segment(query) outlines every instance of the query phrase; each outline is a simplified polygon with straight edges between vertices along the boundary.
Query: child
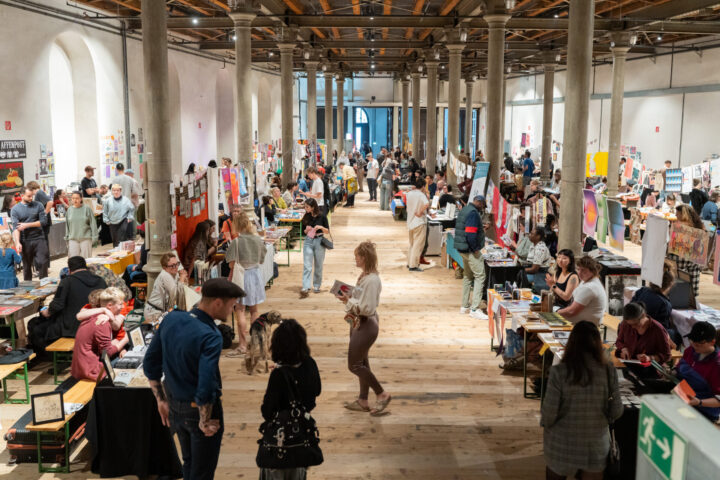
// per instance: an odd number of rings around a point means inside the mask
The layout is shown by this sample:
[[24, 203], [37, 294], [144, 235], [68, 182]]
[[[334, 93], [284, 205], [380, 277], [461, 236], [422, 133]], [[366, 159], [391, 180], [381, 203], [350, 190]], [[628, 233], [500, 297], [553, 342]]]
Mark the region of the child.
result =
[[101, 362], [101, 355], [104, 350], [111, 357], [120, 352], [128, 343], [128, 337], [124, 336], [121, 340], [113, 341], [112, 334], [113, 330], [119, 330], [123, 324], [124, 318], [120, 313], [123, 307], [124, 295], [122, 291], [113, 286], [102, 291], [99, 295], [99, 304], [102, 310], [88, 316], [92, 309], [82, 309], [77, 318], [82, 321], [75, 338], [75, 344], [71, 370], [72, 376], [78, 380], [85, 379], [96, 380], [103, 375], [104, 368]]
[[21, 258], [13, 248], [14, 245], [12, 237], [10, 233], [2, 233], [0, 236], [0, 246], [2, 255], [0, 257], [0, 289], [9, 289], [17, 287], [19, 283], [15, 271], [15, 267], [21, 263]]

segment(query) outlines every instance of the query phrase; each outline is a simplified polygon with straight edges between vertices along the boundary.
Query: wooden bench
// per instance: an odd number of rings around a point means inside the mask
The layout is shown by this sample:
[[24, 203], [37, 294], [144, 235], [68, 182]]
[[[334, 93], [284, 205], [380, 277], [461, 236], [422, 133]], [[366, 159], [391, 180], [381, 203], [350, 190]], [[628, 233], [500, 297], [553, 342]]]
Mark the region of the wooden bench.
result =
[[[28, 404], [30, 401], [29, 382], [28, 371], [28, 362], [34, 359], [36, 356], [33, 352], [28, 359], [22, 362], [11, 364], [0, 365], [0, 377], [2, 380], [2, 384], [4, 395], [4, 403], [17, 404]], [[23, 380], [25, 385], [25, 390], [26, 394], [24, 399], [10, 399], [8, 394], [7, 383], [7, 379], [19, 380]]]
[[54, 385], [59, 383], [57, 379], [58, 373], [57, 363], [59, 359], [62, 360], [71, 361], [75, 343], [75, 339], [64, 337], [57, 340], [47, 347], [46, 348], [46, 352], [52, 352], [53, 356], [53, 365]]
[[[69, 421], [74, 417], [75, 413], [64, 416], [64, 420], [38, 425], [31, 423], [26, 426], [26, 430], [36, 432], [37, 436], [37, 445], [38, 467], [40, 473], [70, 473], [70, 448], [69, 444], [70, 440]], [[42, 453], [41, 448], [42, 434], [54, 433], [64, 430], [65, 434], [65, 459], [64, 466], [56, 467], [44, 467], [42, 463]], [[84, 406], [88, 404], [92, 398], [96, 383], [95, 381], [87, 380], [80, 380], [62, 396], [64, 403], [78, 403]]]

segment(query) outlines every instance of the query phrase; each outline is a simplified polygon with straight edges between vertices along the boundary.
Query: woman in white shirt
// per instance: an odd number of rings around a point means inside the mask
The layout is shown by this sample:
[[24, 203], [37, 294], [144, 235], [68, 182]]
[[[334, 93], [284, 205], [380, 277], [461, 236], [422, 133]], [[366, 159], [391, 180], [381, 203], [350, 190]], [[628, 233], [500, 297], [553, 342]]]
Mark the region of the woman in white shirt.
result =
[[577, 262], [577, 273], [581, 281], [580, 285], [573, 291], [573, 302], [568, 306], [556, 312], [574, 324], [583, 321], [589, 321], [596, 325], [600, 325], [607, 307], [607, 299], [605, 290], [602, 283], [599, 278], [599, 274], [601, 270], [601, 265], [592, 258], [588, 256], [583, 256]]
[[[385, 391], [376, 378], [369, 366], [368, 357], [369, 350], [375, 342], [379, 332], [377, 309], [382, 288], [380, 278], [377, 271], [378, 260], [375, 245], [369, 241], [364, 241], [354, 250], [356, 265], [363, 270], [358, 279], [357, 284], [350, 295], [343, 291], [337, 296], [346, 306], [346, 320], [351, 321], [350, 340], [348, 354], [348, 363], [350, 371], [359, 378], [360, 392], [356, 400], [343, 406], [349, 410], [367, 412], [374, 416], [381, 414], [391, 401], [391, 395]], [[377, 396], [375, 407], [371, 409], [369, 405], [368, 396], [371, 387]]]

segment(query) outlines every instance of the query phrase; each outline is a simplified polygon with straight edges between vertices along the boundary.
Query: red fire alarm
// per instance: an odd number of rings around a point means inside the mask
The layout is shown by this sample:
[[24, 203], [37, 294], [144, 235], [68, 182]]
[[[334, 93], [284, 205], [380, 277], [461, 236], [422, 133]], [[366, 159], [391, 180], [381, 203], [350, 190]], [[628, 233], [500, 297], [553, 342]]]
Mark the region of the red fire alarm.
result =
[[202, 123], [200, 122], [198, 122], [198, 128], [201, 129], [202, 127]]
[[660, 129], [660, 127], [658, 126], [655, 127], [655, 132], [658, 133], [659, 133]]
[[5, 121], [5, 129], [6, 131], [10, 131], [12, 127], [11, 126], [11, 121]]

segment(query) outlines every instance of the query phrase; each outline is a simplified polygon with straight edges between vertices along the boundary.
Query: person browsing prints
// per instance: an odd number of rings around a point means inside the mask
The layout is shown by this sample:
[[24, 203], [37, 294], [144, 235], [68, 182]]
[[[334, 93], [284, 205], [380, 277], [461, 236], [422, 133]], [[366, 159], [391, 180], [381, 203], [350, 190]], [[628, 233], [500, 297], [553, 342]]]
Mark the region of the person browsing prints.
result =
[[319, 174], [318, 170], [314, 167], [307, 168], [307, 175], [312, 182], [312, 186], [309, 192], [306, 192], [301, 190], [297, 193], [307, 198], [311, 198], [315, 200], [320, 210], [324, 210], [324, 187], [322, 179]]
[[35, 191], [27, 185], [23, 190], [22, 200], [11, 209], [11, 218], [13, 226], [13, 236], [16, 250], [23, 258], [23, 276], [25, 281], [31, 281], [33, 261], [39, 266], [39, 278], [44, 278], [48, 276], [49, 256], [48, 242], [44, 234], [43, 229], [47, 222], [47, 214], [44, 207], [40, 202], [33, 200]]
[[221, 396], [221, 379], [219, 367], [219, 360], [222, 350], [222, 337], [213, 320], [227, 318], [237, 301], [245, 295], [242, 289], [224, 278], [207, 280], [202, 286], [202, 297], [198, 305], [189, 312], [175, 310], [165, 317], [148, 348], [143, 363], [143, 368], [156, 399], [162, 423], [177, 435], [182, 450], [183, 466], [183, 478], [197, 480], [212, 480], [216, 468], [224, 429]]
[[408, 270], [415, 272], [423, 272], [419, 265], [421, 255], [425, 242], [427, 231], [426, 223], [427, 223], [426, 215], [430, 204], [425, 194], [422, 190], [426, 184], [423, 179], [417, 179], [412, 190], [406, 194], [407, 208], [407, 228], [409, 232], [408, 263]]
[[485, 199], [482, 195], [478, 195], [461, 210], [456, 220], [454, 244], [463, 259], [463, 286], [460, 313], [465, 314], [469, 312], [473, 318], [482, 319], [488, 318], [479, 307], [482, 299], [485, 277], [484, 260], [480, 251], [485, 245], [485, 236], [481, 213], [485, 207]]
[[123, 187], [117, 183], [112, 186], [112, 198], [103, 204], [103, 222], [109, 226], [114, 248], [118, 246], [120, 242], [125, 241], [129, 239], [129, 234], [134, 218], [134, 206], [128, 197], [123, 196]]

